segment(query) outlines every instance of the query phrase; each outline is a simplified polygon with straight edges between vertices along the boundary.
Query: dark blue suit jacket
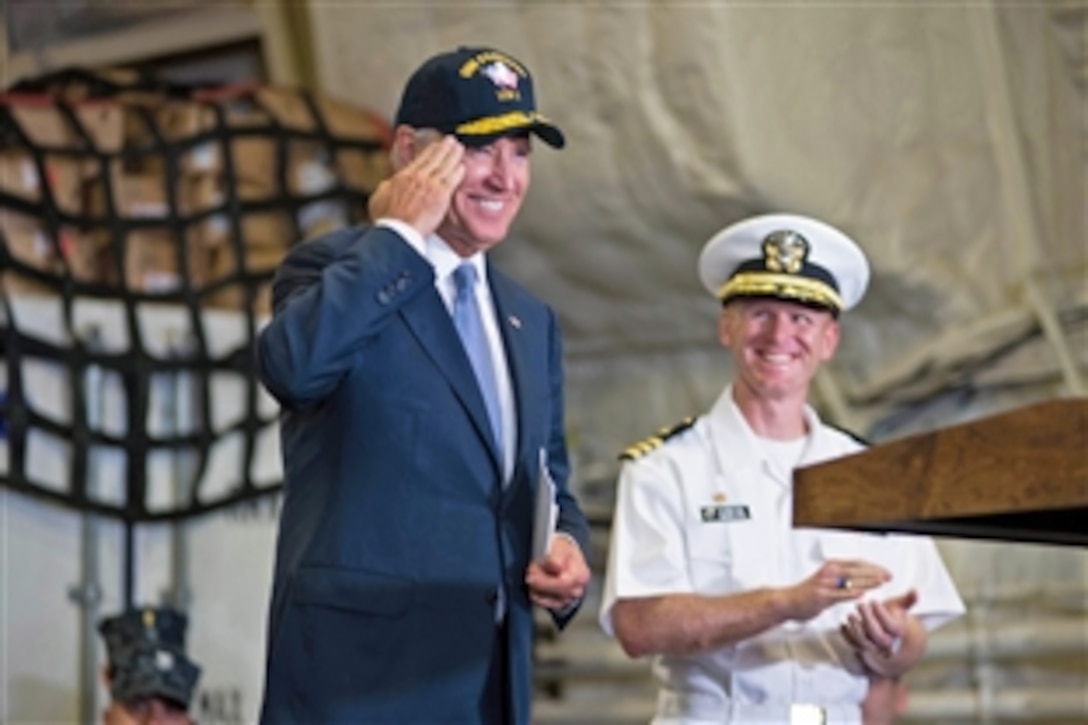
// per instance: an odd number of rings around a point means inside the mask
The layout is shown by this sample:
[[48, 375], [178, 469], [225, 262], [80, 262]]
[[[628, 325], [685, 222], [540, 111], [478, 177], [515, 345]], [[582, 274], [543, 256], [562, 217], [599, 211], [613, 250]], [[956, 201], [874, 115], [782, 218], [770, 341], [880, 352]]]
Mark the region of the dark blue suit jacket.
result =
[[530, 558], [531, 524], [540, 449], [547, 450], [551, 473], [559, 485], [559, 529], [571, 533], [588, 554], [587, 522], [567, 488], [568, 462], [564, 441], [560, 334], [553, 311], [492, 266], [488, 274], [511, 373], [517, 412], [517, 453], [512, 481], [503, 488], [499, 456], [490, 434], [485, 405], [453, 323], [435, 287], [433, 268], [391, 229], [362, 227], [344, 230], [293, 248], [274, 279], [274, 316], [257, 340], [261, 380], [282, 406], [282, 445], [286, 483], [270, 612], [267, 673], [262, 720], [281, 724], [478, 722], [480, 701], [495, 636], [495, 600], [501, 586], [506, 591], [509, 674], [516, 722], [528, 722], [531, 696], [530, 656], [533, 622], [524, 576]]

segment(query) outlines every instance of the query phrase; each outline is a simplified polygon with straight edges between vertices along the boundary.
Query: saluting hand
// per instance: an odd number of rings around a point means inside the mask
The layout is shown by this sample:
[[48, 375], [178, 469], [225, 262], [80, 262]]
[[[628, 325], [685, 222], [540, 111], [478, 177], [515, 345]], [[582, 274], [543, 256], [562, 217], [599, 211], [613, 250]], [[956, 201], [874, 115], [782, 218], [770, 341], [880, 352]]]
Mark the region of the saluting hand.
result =
[[461, 182], [465, 172], [463, 161], [464, 147], [455, 137], [447, 135], [440, 140], [424, 146], [408, 164], [380, 183], [369, 199], [368, 208], [371, 219], [390, 218], [402, 221], [412, 226], [424, 237], [433, 233], [447, 213], [453, 193]]
[[530, 598], [537, 605], [550, 610], [561, 610], [580, 600], [584, 595], [591, 573], [580, 547], [567, 535], [557, 535], [553, 537], [546, 559], [539, 562], [533, 561], [528, 567], [525, 580], [529, 590]]

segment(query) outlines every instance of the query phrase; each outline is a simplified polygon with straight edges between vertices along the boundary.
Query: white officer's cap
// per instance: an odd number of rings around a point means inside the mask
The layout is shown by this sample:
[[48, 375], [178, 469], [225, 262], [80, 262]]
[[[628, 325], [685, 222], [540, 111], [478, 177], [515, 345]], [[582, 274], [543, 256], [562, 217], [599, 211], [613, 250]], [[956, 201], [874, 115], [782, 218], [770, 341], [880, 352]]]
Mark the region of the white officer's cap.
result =
[[699, 259], [699, 274], [704, 287], [723, 303], [737, 297], [771, 297], [828, 309], [835, 314], [854, 307], [864, 295], [870, 276], [869, 265], [860, 247], [848, 236], [834, 227], [812, 218], [793, 214], [769, 214], [742, 220], [720, 231], [706, 243]]

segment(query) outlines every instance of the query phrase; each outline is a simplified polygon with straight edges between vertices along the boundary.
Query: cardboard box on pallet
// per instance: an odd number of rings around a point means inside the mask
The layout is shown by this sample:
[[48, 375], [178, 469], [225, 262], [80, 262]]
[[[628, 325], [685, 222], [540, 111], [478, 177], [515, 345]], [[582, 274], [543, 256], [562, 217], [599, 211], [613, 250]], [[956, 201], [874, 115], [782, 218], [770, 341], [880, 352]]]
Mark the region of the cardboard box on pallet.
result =
[[[253, 102], [272, 114], [280, 125], [303, 132], [320, 132], [319, 120], [326, 133], [335, 138], [371, 141], [387, 148], [391, 142], [391, 130], [388, 124], [374, 113], [342, 101], [327, 94], [312, 94], [308, 99], [305, 92], [282, 87], [268, 86], [258, 89], [253, 96]], [[315, 119], [314, 108], [317, 114]]]
[[337, 185], [338, 175], [328, 152], [319, 144], [312, 141], [270, 136], [262, 132], [233, 137], [230, 143], [234, 177], [239, 184], [239, 198], [254, 201], [291, 198], [304, 198], [327, 191]]
[[204, 222], [203, 231], [204, 244], [210, 249], [216, 250], [221, 247], [234, 247], [235, 218], [241, 233], [241, 244], [247, 249], [269, 250], [284, 253], [298, 236], [289, 214], [282, 211], [246, 211], [234, 217], [224, 212], [210, 217]]
[[[250, 183], [250, 190], [264, 198], [286, 193], [294, 197], [306, 197], [326, 191], [339, 179], [360, 190], [369, 190], [388, 173], [388, 148], [391, 142], [391, 132], [387, 124], [371, 112], [341, 102], [328, 96], [316, 95], [309, 98], [301, 91], [271, 86], [231, 100], [228, 107], [232, 135], [230, 146], [236, 175]], [[375, 145], [373, 149], [341, 148], [342, 140]], [[282, 178], [278, 159], [282, 156], [287, 161]]]
[[102, 237], [74, 230], [62, 235], [59, 245], [68, 273], [78, 282], [101, 284], [106, 280], [105, 270], [109, 260]]
[[375, 154], [354, 148], [342, 148], [337, 151], [335, 161], [335, 169], [337, 174], [344, 182], [347, 187], [355, 191], [370, 193], [374, 191], [380, 182], [392, 173], [390, 158], [385, 154]]
[[[223, 211], [205, 217], [200, 213], [223, 206], [217, 177], [205, 175], [180, 180], [177, 185], [177, 225], [168, 225], [170, 208], [166, 198], [165, 180], [158, 176], [125, 174], [119, 177], [114, 192], [119, 216], [126, 221], [138, 220], [140, 226], [128, 233], [124, 262], [128, 288], [142, 292], [175, 291], [183, 284], [177, 247], [183, 241], [190, 287], [199, 288], [209, 281], [227, 276], [236, 268], [232, 217]], [[246, 211], [238, 215], [244, 259], [242, 270], [264, 272], [274, 268], [298, 235], [286, 211]], [[238, 308], [245, 298], [237, 291], [209, 298], [209, 304]], [[94, 196], [93, 208], [101, 208], [101, 194]], [[121, 284], [116, 271], [109, 279], [114, 283]], [[112, 244], [109, 253], [116, 255], [120, 245]]]
[[131, 106], [126, 107], [126, 142], [129, 172], [165, 175], [168, 167], [167, 158], [172, 154], [175, 164], [175, 174], [186, 175], [223, 172], [219, 151], [222, 141], [216, 137], [218, 125], [215, 111], [209, 104], [189, 99], [163, 99], [153, 107]]
[[57, 208], [67, 214], [75, 216], [82, 213], [81, 185], [85, 177], [97, 172], [97, 153], [112, 154], [121, 150], [123, 125], [121, 110], [117, 105], [106, 102], [89, 102], [65, 107], [39, 96], [17, 96], [6, 104], [19, 134], [10, 137], [25, 139], [24, 143], [9, 144], [0, 154], [0, 190], [29, 202], [42, 202], [46, 186]]
[[234, 189], [241, 206], [235, 215], [230, 213], [227, 206], [227, 195], [230, 190], [224, 187], [225, 178], [213, 175], [203, 174], [189, 178], [187, 185], [187, 197], [193, 214], [199, 214], [193, 221], [200, 229], [204, 244], [210, 249], [231, 241], [236, 218], [239, 225], [242, 244], [287, 249], [299, 236], [288, 212], [280, 209], [261, 210], [245, 208], [246, 184], [235, 184]]
[[[105, 275], [106, 283], [128, 291], [148, 293], [170, 293], [189, 288], [196, 289], [206, 283], [208, 272], [209, 256], [194, 234], [163, 227], [134, 229], [125, 234], [123, 240], [110, 236], [108, 243], [110, 262]], [[121, 268], [117, 261], [122, 246], [124, 251], [123, 267], [124, 279], [121, 278]]]
[[73, 227], [61, 226], [55, 232], [35, 218], [19, 214], [6, 209], [0, 209], [0, 241], [5, 247], [5, 252], [17, 263], [46, 274], [52, 281], [46, 282], [21, 274], [12, 275], [12, 281], [7, 287], [8, 292], [32, 294], [54, 294], [68, 276], [77, 282], [96, 283], [102, 279], [102, 246], [92, 238]]
[[[121, 267], [130, 289], [146, 291], [177, 289], [182, 282], [179, 263], [187, 268], [192, 285], [237, 268], [233, 221], [223, 203], [227, 183], [243, 203], [238, 215], [245, 270], [260, 274], [272, 270], [293, 243], [343, 225], [359, 213], [331, 192], [338, 183], [367, 192], [387, 174], [388, 159], [385, 149], [342, 148], [337, 140], [388, 143], [388, 127], [370, 113], [318, 95], [314, 102], [333, 143], [304, 136], [319, 129], [306, 98], [294, 90], [266, 87], [248, 95], [176, 100], [145, 93], [119, 93], [115, 99], [73, 104], [71, 122], [60, 107], [46, 99], [20, 106], [17, 122], [37, 148], [46, 149], [40, 168], [31, 149], [10, 148], [0, 151], [0, 190], [35, 204], [42, 199], [43, 182], [72, 222], [85, 218], [86, 233], [74, 227], [65, 230], [55, 248], [38, 233], [23, 232], [18, 239], [20, 254], [29, 255], [52, 247], [53, 259], [43, 253], [34, 258], [42, 265], [52, 264], [63, 274], [65, 259], [76, 279], [121, 284]], [[241, 288], [211, 297], [210, 303], [237, 309], [245, 301]], [[167, 198], [167, 153], [177, 159], [174, 198]], [[257, 211], [244, 206], [255, 199], [283, 204], [283, 209]], [[229, 148], [235, 177], [228, 179], [221, 152]], [[144, 154], [119, 156], [120, 149], [146, 149]], [[258, 299], [259, 310], [268, 310], [267, 290]], [[107, 205], [107, 189], [112, 193], [113, 205]], [[125, 259], [115, 258], [124, 248]]]
[[271, 312], [271, 277], [288, 250], [259, 246], [249, 247], [244, 250], [244, 256], [240, 261], [232, 245], [222, 245], [215, 250], [209, 275], [209, 283], [228, 281], [227, 285], [205, 297], [206, 305], [211, 308], [235, 310], [244, 310], [246, 306], [246, 293], [248, 288], [254, 291], [253, 313], [259, 316], [268, 316]]
[[[88, 206], [97, 219], [95, 224], [96, 234], [105, 241], [106, 281], [129, 290], [149, 293], [178, 291], [186, 282], [182, 269], [188, 270], [188, 284], [194, 288], [205, 282], [210, 262], [210, 252], [201, 233], [201, 224], [191, 216], [197, 202], [189, 180], [182, 179], [177, 182], [173, 201], [168, 199], [166, 179], [160, 175], [119, 173], [95, 180], [88, 190]], [[115, 218], [111, 217], [105, 198], [107, 183], [113, 196]], [[122, 265], [124, 270], [123, 281], [120, 272]]]
[[78, 156], [91, 156], [96, 151], [109, 154], [119, 152], [123, 144], [123, 115], [121, 107], [110, 101], [90, 101], [68, 105], [61, 105], [47, 97], [27, 94], [10, 97], [6, 102], [14, 122], [31, 147], [50, 151], [62, 151]]
[[[8, 149], [0, 152], [0, 193], [36, 205], [42, 215], [46, 215], [47, 209], [44, 205], [47, 198], [51, 199], [52, 206], [64, 214], [75, 217], [82, 213], [82, 186], [85, 173], [85, 162], [76, 157], [54, 154], [43, 154], [40, 163], [28, 149]], [[0, 195], [0, 206], [11, 206], [4, 203]]]
[[[317, 127], [300, 93], [281, 89], [261, 89], [255, 92], [224, 96], [216, 101], [222, 105], [221, 118], [210, 101], [182, 100], [169, 102], [154, 113], [135, 109], [127, 115], [126, 140], [130, 148], [147, 150], [138, 156], [138, 171], [164, 173], [167, 150], [176, 155], [178, 174], [228, 174], [228, 167], [221, 154], [224, 147], [230, 150], [231, 172], [246, 199], [263, 199], [312, 193], [307, 186], [307, 168], [315, 163], [329, 167], [329, 144], [315, 137], [307, 138], [298, 134], [316, 133]], [[340, 109], [334, 129], [352, 128], [352, 138], [383, 143], [371, 127], [370, 116], [359, 111], [354, 124], [343, 122], [348, 112]], [[150, 123], [155, 123], [163, 145], [158, 147]], [[384, 157], [384, 149], [376, 154]]]
[[[4, 267], [10, 267], [9, 273], [4, 275], [4, 286], [7, 293], [37, 295], [54, 294], [63, 270], [57, 250], [42, 230], [37, 219], [14, 213], [3, 208], [0, 212], [0, 241], [5, 247], [5, 258], [10, 257], [12, 264], [5, 262]], [[22, 273], [15, 265], [23, 265], [47, 274], [58, 283], [54, 287]]]

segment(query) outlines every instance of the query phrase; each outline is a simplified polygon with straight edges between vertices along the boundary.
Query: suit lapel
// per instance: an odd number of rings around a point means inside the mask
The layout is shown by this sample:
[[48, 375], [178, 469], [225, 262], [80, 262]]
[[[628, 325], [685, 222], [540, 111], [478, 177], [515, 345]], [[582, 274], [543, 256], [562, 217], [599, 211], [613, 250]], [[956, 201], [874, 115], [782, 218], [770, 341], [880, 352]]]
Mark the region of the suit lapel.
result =
[[468, 414], [479, 436], [491, 452], [491, 458], [501, 472], [501, 464], [497, 448], [493, 440], [486, 408], [470, 362], [448, 312], [437, 291], [432, 289], [401, 309], [400, 313], [414, 335], [440, 372], [448, 381], [455, 395]]

